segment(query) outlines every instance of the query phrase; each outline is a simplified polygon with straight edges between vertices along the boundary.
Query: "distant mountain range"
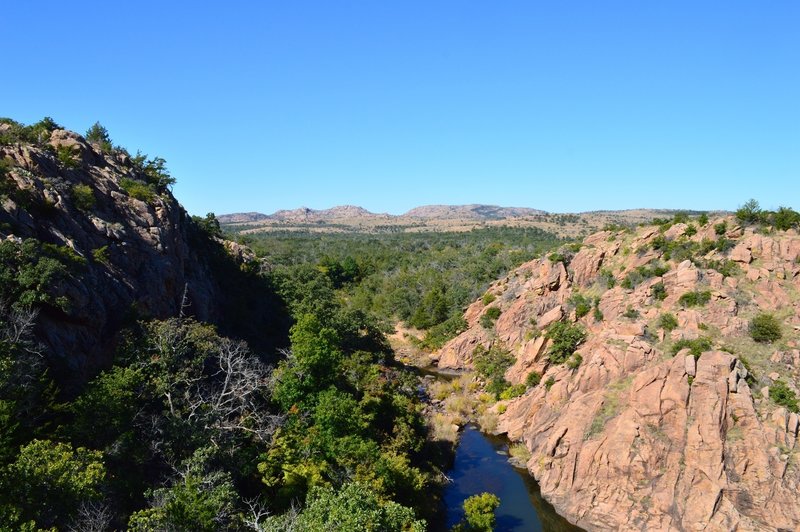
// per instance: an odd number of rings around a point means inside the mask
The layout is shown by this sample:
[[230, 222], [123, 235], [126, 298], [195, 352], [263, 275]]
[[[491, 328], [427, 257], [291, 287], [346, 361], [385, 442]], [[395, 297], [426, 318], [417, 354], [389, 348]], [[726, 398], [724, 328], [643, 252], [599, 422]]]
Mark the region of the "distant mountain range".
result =
[[338, 233], [347, 232], [360, 233], [469, 231], [477, 228], [511, 226], [516, 227], [536, 227], [566, 237], [577, 237], [609, 226], [622, 225], [631, 226], [657, 218], [671, 217], [676, 211], [659, 209], [639, 209], [612, 211], [598, 211], [570, 214], [549, 213], [539, 209], [478, 204], [464, 205], [431, 205], [416, 207], [401, 215], [393, 215], [385, 213], [373, 213], [359, 206], [347, 205], [319, 210], [304, 207], [290, 210], [280, 210], [270, 215], [256, 212], [225, 214], [217, 217], [221, 224], [236, 232], [249, 233], [296, 231]]
[[431, 205], [416, 207], [401, 215], [392, 215], [384, 213], [373, 213], [359, 206], [349, 205], [338, 206], [327, 209], [317, 210], [305, 207], [289, 210], [280, 210], [270, 215], [256, 212], [225, 214], [217, 217], [221, 224], [236, 224], [256, 222], [267, 220], [278, 221], [305, 222], [331, 222], [339, 220], [349, 220], [360, 218], [387, 219], [385, 220], [415, 218], [429, 220], [500, 220], [512, 218], [547, 214], [546, 211], [531, 208], [503, 207], [492, 205], [473, 204], [469, 205]]

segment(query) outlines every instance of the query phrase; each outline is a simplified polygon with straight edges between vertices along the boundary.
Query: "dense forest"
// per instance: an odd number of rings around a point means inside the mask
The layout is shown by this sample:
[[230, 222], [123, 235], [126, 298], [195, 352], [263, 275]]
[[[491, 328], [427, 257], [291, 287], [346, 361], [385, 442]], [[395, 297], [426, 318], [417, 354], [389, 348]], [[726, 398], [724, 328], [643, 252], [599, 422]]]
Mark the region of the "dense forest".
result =
[[[77, 529], [127, 524], [132, 530], [209, 530], [241, 528], [250, 523], [262, 530], [283, 530], [290, 520], [309, 530], [326, 520], [342, 498], [364, 515], [349, 516], [382, 529], [422, 529], [411, 507], [423, 508], [422, 499], [433, 484], [432, 470], [425, 465], [425, 430], [418, 408], [412, 376], [391, 366], [391, 357], [378, 332], [361, 316], [338, 307], [326, 277], [304, 278], [298, 286], [288, 281], [281, 291], [288, 297], [297, 321], [291, 330], [291, 348], [276, 369], [268, 366], [242, 342], [219, 336], [213, 327], [187, 318], [142, 322], [126, 331], [113, 366], [93, 379], [75, 400], [63, 401], [48, 374], [28, 328], [37, 315], [23, 296], [2, 311], [0, 352], [2, 373], [2, 520], [12, 529], [73, 525]], [[54, 258], [30, 253], [21, 261], [4, 261], [2, 276], [21, 280], [42, 270], [62, 270]], [[39, 275], [40, 289], [26, 295], [46, 299], [49, 274]], [[279, 517], [265, 517], [291, 509], [308, 496], [307, 509]], [[4, 243], [2, 255], [19, 257], [21, 250]]]
[[427, 331], [424, 342], [427, 348], [436, 348], [464, 328], [462, 313], [466, 305], [481, 295], [492, 281], [513, 268], [565, 242], [551, 233], [535, 228], [495, 227], [462, 232], [440, 233], [409, 233], [374, 236], [363, 234], [263, 233], [230, 236], [255, 249], [275, 277], [322, 272], [338, 292], [343, 305], [350, 309], [374, 316], [385, 331], [392, 330], [396, 321], [403, 321], [409, 326]]
[[[328, 269], [297, 264], [266, 271], [256, 262], [236, 264], [226, 252], [213, 217], [186, 217], [169, 192], [170, 181], [163, 159], [131, 155], [114, 145], [99, 123], [83, 137], [67, 135], [49, 118], [30, 127], [5, 119], [0, 124], [0, 198], [3, 206], [0, 233], [0, 530], [330, 530], [422, 530], [439, 509], [433, 496], [440, 481], [441, 450], [427, 436], [415, 376], [395, 363], [380, 328], [369, 312], [346, 303], [337, 290], [346, 280], [335, 278]], [[209, 315], [221, 316], [213, 323], [201, 321], [192, 311], [203, 306], [186, 298], [170, 316], [150, 317], [141, 308], [118, 322], [122, 327], [102, 333], [111, 350], [99, 371], [83, 376], [54, 352], [40, 325], [43, 319], [68, 329], [80, 320], [80, 308], [91, 303], [64, 296], [66, 289], [91, 279], [111, 283], [108, 273], [130, 258], [121, 243], [112, 240], [87, 252], [80, 247], [85, 232], [102, 243], [108, 234], [93, 234], [99, 215], [108, 217], [133, 208], [145, 213], [175, 210], [180, 236], [202, 262], [198, 268], [225, 297]], [[72, 248], [61, 241], [62, 212], [74, 213]], [[61, 148], [54, 139], [67, 139], [75, 147]]]

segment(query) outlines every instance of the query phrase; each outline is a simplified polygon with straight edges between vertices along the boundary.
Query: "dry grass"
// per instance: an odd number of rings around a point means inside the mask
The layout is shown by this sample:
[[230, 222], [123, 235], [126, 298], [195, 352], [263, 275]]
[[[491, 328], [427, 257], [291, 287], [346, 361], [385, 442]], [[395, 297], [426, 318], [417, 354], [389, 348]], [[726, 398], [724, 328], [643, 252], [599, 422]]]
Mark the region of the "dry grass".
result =
[[604, 427], [608, 422], [619, 414], [624, 393], [628, 390], [633, 380], [633, 376], [628, 376], [609, 385], [602, 405], [595, 415], [594, 419], [584, 435], [584, 440], [590, 439], [603, 431]]
[[495, 433], [497, 428], [498, 420], [498, 415], [496, 412], [487, 410], [482, 414], [478, 417], [477, 422], [483, 432], [491, 433]]
[[475, 408], [474, 399], [468, 395], [462, 394], [449, 396], [445, 402], [445, 407], [446, 411], [464, 421], [467, 421], [473, 415]]
[[427, 421], [430, 429], [430, 436], [433, 440], [455, 442], [458, 437], [458, 428], [456, 422], [457, 420], [447, 414], [436, 413]]
[[524, 465], [532, 456], [530, 452], [525, 444], [521, 442], [510, 444], [509, 449], [509, 455], [513, 458], [516, 463]]

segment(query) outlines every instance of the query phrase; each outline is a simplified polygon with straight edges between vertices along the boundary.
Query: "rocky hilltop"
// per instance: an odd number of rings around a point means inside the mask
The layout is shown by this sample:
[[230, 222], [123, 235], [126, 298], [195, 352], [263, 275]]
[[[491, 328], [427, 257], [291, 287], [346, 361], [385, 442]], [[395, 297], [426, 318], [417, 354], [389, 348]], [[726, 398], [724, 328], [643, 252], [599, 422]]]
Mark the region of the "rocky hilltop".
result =
[[[526, 466], [539, 483], [544, 497], [569, 520], [589, 530], [800, 530], [800, 457], [796, 395], [800, 376], [800, 237], [794, 229], [744, 227], [732, 216], [704, 224], [670, 223], [627, 231], [603, 231], [586, 238], [581, 245], [525, 264], [492, 285], [486, 297], [471, 304], [464, 315], [470, 327], [434, 354], [440, 368], [471, 369], [477, 346], [506, 350], [514, 358], [504, 377], [524, 390], [519, 397], [497, 404], [498, 431], [524, 443], [532, 455]], [[768, 314], [778, 321], [766, 339], [753, 328], [754, 318]], [[556, 341], [564, 345], [564, 330], [575, 332], [565, 358], [556, 356]]]
[[502, 207], [493, 205], [473, 204], [468, 205], [429, 205], [414, 208], [405, 213], [402, 217], [430, 219], [467, 219], [488, 220], [505, 219], [518, 217], [542, 215], [547, 214], [545, 211], [531, 208], [507, 207]]
[[[374, 214], [361, 207], [350, 205], [343, 205], [321, 210], [310, 209], [306, 207], [290, 210], [281, 210], [277, 211], [271, 215], [264, 217], [270, 219], [284, 221], [303, 221], [307, 222], [322, 221], [334, 222], [341, 219], [346, 219], [366, 217], [386, 217], [387, 215]], [[227, 223], [227, 217], [221, 217], [221, 223]]]
[[256, 222], [269, 218], [269, 216], [258, 212], [248, 212], [246, 213], [237, 213], [219, 216], [218, 219], [221, 223], [237, 224], [241, 223]]
[[[26, 241], [46, 248], [47, 252], [71, 266], [54, 290], [40, 301], [36, 337], [42, 340], [57, 376], [70, 387], [108, 364], [116, 331], [140, 319], [169, 317], [184, 314], [219, 325], [222, 330], [265, 346], [269, 335], [255, 332], [245, 324], [245, 312], [261, 316], [274, 302], [259, 283], [249, 282], [252, 254], [234, 244], [214, 238], [214, 228], [204, 227], [187, 215], [164, 184], [155, 183], [154, 177], [169, 177], [162, 171], [154, 174], [143, 159], [135, 159], [123, 150], [90, 143], [78, 134], [63, 129], [41, 130], [37, 142], [17, 141], [11, 136], [12, 124], [0, 124], [0, 133], [7, 135], [0, 147], [0, 243], [6, 243], [4, 260], [21, 255]], [[41, 271], [45, 263], [38, 261], [33, 271]], [[280, 321], [277, 315], [265, 323]]]

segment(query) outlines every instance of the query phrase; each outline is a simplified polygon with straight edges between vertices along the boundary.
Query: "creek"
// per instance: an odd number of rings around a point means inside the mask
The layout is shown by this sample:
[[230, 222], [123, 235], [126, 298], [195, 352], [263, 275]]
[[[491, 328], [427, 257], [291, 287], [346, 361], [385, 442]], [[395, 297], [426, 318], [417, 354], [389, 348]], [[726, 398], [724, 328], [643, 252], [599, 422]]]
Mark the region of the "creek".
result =
[[[555, 532], [577, 532], [581, 530], [556, 513], [552, 505], [542, 498], [538, 484], [526, 469], [514, 466], [508, 459], [509, 441], [504, 437], [483, 433], [474, 424], [467, 424], [460, 433], [452, 466], [446, 474], [452, 480], [444, 489], [442, 497], [444, 519], [434, 528], [443, 531], [449, 530], [464, 517], [462, 504], [470, 496], [486, 492], [495, 494], [501, 501], [496, 513], [496, 531]], [[451, 380], [458, 375], [428, 370], [418, 372], [438, 380]]]
[[460, 435], [453, 466], [448, 475], [453, 481], [444, 488], [443, 500], [446, 510], [446, 525], [448, 530], [463, 518], [462, 502], [470, 496], [487, 491], [498, 496], [501, 502], [496, 512], [496, 531], [526, 531], [569, 532], [581, 530], [557, 514], [552, 506], [542, 498], [537, 483], [527, 470], [514, 467], [508, 460], [508, 442], [503, 438], [482, 433], [474, 425], [467, 425]]

